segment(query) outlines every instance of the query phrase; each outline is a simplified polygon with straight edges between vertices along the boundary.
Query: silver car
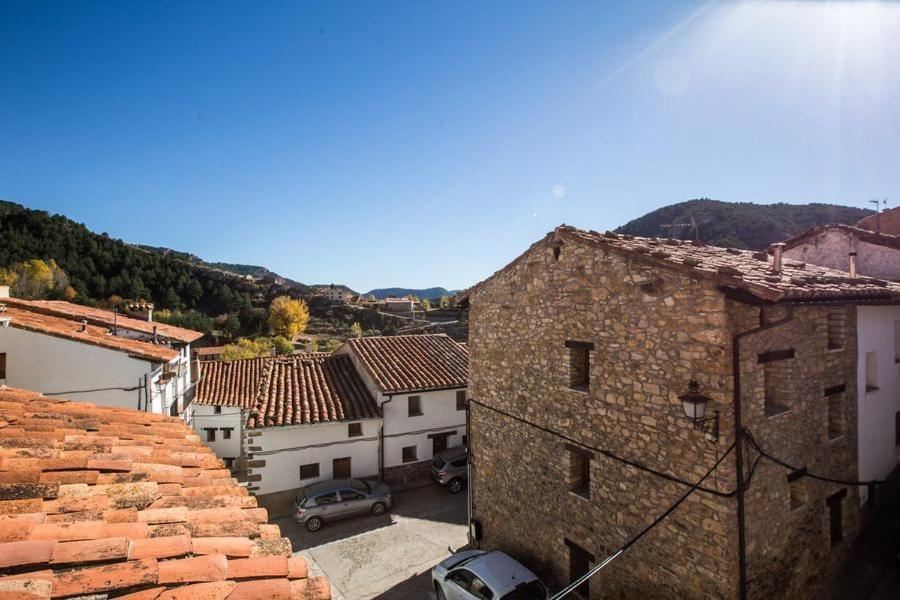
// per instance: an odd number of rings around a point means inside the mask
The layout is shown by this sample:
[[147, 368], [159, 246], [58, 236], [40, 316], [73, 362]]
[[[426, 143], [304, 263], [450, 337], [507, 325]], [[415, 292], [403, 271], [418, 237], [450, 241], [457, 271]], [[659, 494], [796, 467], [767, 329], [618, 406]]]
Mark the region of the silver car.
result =
[[437, 600], [546, 600], [550, 597], [547, 589], [535, 575], [525, 567], [504, 553], [499, 551], [487, 552], [480, 550], [468, 550], [453, 555], [440, 563], [432, 569], [432, 581]]
[[312, 532], [318, 531], [326, 521], [330, 521], [368, 512], [376, 516], [384, 514], [392, 505], [392, 497], [390, 487], [383, 483], [354, 479], [335, 479], [316, 483], [301, 489], [293, 505], [293, 513], [295, 520]]
[[445, 485], [450, 493], [458, 493], [467, 481], [468, 473], [467, 446], [458, 446], [441, 452], [434, 457], [431, 464], [431, 478], [441, 485]]

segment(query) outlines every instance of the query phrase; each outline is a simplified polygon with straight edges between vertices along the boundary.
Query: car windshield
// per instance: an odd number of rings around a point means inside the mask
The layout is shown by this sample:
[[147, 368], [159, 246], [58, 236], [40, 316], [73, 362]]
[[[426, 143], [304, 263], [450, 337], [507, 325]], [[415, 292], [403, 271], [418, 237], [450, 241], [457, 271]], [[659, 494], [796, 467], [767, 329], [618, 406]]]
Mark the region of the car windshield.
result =
[[546, 600], [547, 596], [547, 590], [539, 580], [532, 580], [503, 596], [502, 600]]
[[350, 487], [358, 491], [369, 493], [372, 491], [371, 485], [367, 482], [363, 480], [350, 480]]

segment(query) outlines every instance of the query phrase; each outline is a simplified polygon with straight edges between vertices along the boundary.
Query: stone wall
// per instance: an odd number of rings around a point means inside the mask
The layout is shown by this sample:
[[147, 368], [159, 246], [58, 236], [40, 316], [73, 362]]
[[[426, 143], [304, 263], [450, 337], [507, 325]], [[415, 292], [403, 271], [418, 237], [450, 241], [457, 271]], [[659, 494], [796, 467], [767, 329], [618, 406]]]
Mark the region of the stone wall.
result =
[[[578, 245], [565, 245], [556, 259], [551, 245], [544, 241], [478, 291], [472, 299], [470, 317], [470, 388], [473, 399], [569, 436], [587, 445], [609, 450], [687, 480], [696, 480], [715, 462], [731, 441], [726, 434], [718, 445], [710, 442], [684, 418], [678, 395], [685, 393], [692, 378], [716, 401], [709, 409], [726, 411], [730, 400], [726, 302], [710, 284]], [[569, 581], [569, 547], [574, 544], [602, 559], [653, 520], [687, 488], [592, 452], [588, 493], [579, 493], [568, 441], [472, 403], [470, 448], [474, 454], [473, 517], [483, 524], [483, 548], [504, 550], [538, 572], [556, 589]], [[735, 500], [699, 492], [688, 499], [676, 512], [598, 576], [590, 588], [591, 598], [730, 598], [737, 588]], [[571, 345], [593, 343], [589, 353], [591, 380], [588, 389], [571, 388]], [[734, 460], [726, 460], [707, 485], [725, 493], [734, 487]], [[729, 418], [725, 416], [722, 429], [728, 432]]]
[[[602, 560], [671, 505], [687, 488], [597, 453], [602, 448], [685, 480], [696, 481], [733, 443], [731, 334], [758, 326], [761, 309], [727, 299], [714, 285], [613, 253], [574, 244], [564, 244], [557, 259], [550, 238], [536, 245], [472, 294], [470, 315], [471, 453], [473, 468], [473, 518], [482, 524], [481, 548], [504, 550], [535, 570], [557, 590], [570, 580], [569, 549], [575, 544]], [[798, 308], [792, 324], [745, 339], [741, 356], [744, 422], [763, 447], [811, 471], [855, 478], [854, 321], [848, 316], [846, 349], [828, 352], [827, 308]], [[738, 598], [737, 512], [735, 498], [697, 492], [624, 555], [594, 578], [590, 598]], [[746, 501], [750, 597], [808, 597], [821, 575], [843, 554], [847, 541], [832, 550], [829, 541], [829, 512], [823, 501], [838, 488], [804, 478], [794, 483], [794, 511], [787, 469], [762, 462], [755, 472]], [[722, 435], [717, 445], [685, 420], [679, 398], [693, 378], [713, 401], [708, 411], [720, 411]], [[829, 437], [827, 388], [847, 382], [843, 413], [846, 434]], [[572, 348], [589, 346], [589, 387], [572, 389]], [[735, 488], [735, 459], [730, 455], [705, 485], [726, 494]], [[582, 489], [574, 452], [584, 452], [590, 446], [590, 487]], [[769, 390], [776, 390], [786, 409], [766, 416], [766, 364], [770, 373]], [[854, 489], [843, 501], [846, 540], [855, 532]], [[570, 441], [533, 425], [566, 435]]]

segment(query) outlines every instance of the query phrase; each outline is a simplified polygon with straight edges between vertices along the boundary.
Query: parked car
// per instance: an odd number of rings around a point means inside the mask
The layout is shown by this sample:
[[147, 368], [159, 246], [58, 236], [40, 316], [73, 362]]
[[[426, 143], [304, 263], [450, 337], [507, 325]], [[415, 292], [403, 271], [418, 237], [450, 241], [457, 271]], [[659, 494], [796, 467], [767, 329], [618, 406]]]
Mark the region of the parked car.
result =
[[391, 488], [384, 483], [353, 479], [334, 479], [316, 483], [301, 489], [294, 503], [293, 514], [296, 521], [305, 526], [310, 532], [318, 531], [326, 521], [331, 521], [368, 512], [376, 516], [384, 514], [392, 505]]
[[432, 581], [437, 600], [547, 600], [550, 596], [546, 587], [532, 572], [509, 556], [499, 551], [487, 552], [480, 550], [468, 550], [453, 555], [432, 568]]
[[434, 457], [431, 464], [431, 477], [438, 483], [447, 487], [449, 493], [458, 493], [467, 481], [468, 475], [467, 446], [458, 446], [441, 452]]

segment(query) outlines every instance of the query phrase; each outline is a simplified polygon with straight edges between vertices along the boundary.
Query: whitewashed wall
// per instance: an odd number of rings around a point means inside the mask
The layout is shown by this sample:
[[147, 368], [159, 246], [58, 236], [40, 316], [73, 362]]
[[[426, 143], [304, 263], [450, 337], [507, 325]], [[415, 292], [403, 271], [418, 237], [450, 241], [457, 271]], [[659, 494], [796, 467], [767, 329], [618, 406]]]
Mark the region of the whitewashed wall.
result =
[[[7, 385], [45, 393], [113, 387], [135, 387], [154, 366], [149, 361], [133, 358], [124, 352], [21, 329], [11, 327], [0, 327], [0, 352], [7, 353]], [[103, 405], [137, 409], [138, 391], [105, 391], [86, 394], [69, 394], [70, 399], [92, 402]]]
[[848, 231], [831, 229], [809, 238], [801, 245], [785, 251], [785, 256], [797, 260], [844, 271], [849, 271], [849, 253], [853, 251], [857, 252], [857, 270], [858, 274], [891, 279], [900, 279], [900, 250], [860, 241]]
[[[885, 478], [897, 464], [900, 457], [895, 441], [896, 414], [900, 411], [900, 365], [896, 361], [897, 341], [895, 337], [900, 323], [900, 306], [858, 306], [857, 311], [858, 341], [858, 402], [859, 478], [863, 480]], [[878, 353], [878, 390], [866, 392], [866, 354], [874, 351]], [[868, 488], [860, 487], [860, 501], [865, 502], [868, 497]]]
[[[200, 436], [202, 441], [214, 451], [218, 457], [225, 459], [235, 459], [241, 457], [241, 438], [243, 422], [241, 408], [222, 406], [220, 414], [215, 414], [215, 407], [207, 405], [194, 405], [191, 423]], [[216, 439], [212, 442], [207, 442], [206, 428], [215, 428]], [[231, 428], [231, 439], [224, 439], [224, 433], [222, 429]]]
[[[402, 458], [402, 447], [417, 446], [417, 461], [430, 461], [432, 457], [432, 440], [427, 435], [453, 430], [458, 432], [447, 439], [447, 448], [462, 445], [462, 437], [465, 433], [465, 410], [456, 411], [456, 389], [436, 391], [394, 395], [392, 401], [384, 403], [388, 397], [378, 398], [383, 407], [384, 427], [384, 467], [391, 467], [404, 464]], [[408, 415], [409, 396], [420, 396], [422, 415], [413, 418]]]
[[[262, 428], [248, 431], [248, 445], [260, 447], [262, 451], [253, 453], [252, 461], [265, 460], [265, 466], [252, 468], [252, 473], [261, 475], [261, 480], [253, 484], [259, 488], [254, 494], [261, 495], [298, 488], [318, 481], [332, 479], [332, 461], [337, 458], [351, 457], [351, 476], [357, 478], [378, 476], [379, 468], [378, 462], [379, 432], [382, 422], [379, 418], [358, 421]], [[319, 477], [300, 481], [300, 465], [319, 463]], [[362, 422], [363, 436], [350, 438], [348, 434], [348, 424], [352, 422]]]

